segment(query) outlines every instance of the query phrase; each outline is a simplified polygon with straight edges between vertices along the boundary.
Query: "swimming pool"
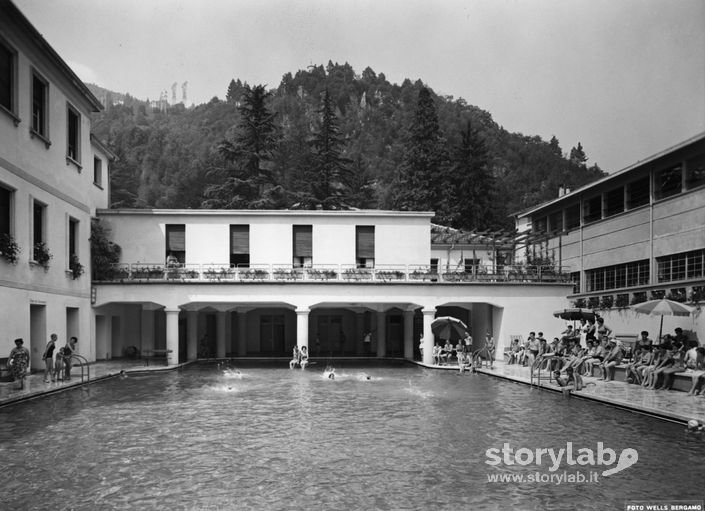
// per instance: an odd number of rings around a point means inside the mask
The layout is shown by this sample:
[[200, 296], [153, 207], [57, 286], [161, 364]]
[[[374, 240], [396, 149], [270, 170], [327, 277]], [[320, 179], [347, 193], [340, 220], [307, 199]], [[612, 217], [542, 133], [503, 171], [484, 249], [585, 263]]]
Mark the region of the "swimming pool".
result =
[[[184, 370], [101, 381], [87, 387], [0, 409], [0, 458], [6, 466], [0, 475], [4, 509], [112, 509], [549, 509], [623, 509], [625, 499], [702, 499], [702, 464], [705, 457], [705, 438], [686, 435], [683, 427], [590, 402], [481, 375], [461, 375], [409, 366], [336, 367], [336, 380], [322, 378], [323, 367], [314, 366], [305, 371], [274, 368], [240, 367], [241, 375], [210, 365], [195, 365]], [[508, 442], [515, 448], [562, 448], [570, 441], [574, 446], [595, 449], [598, 441], [615, 450], [634, 448], [640, 457], [635, 465], [596, 483], [489, 483], [488, 474], [528, 475], [537, 471], [537, 465], [489, 466], [486, 450]]]

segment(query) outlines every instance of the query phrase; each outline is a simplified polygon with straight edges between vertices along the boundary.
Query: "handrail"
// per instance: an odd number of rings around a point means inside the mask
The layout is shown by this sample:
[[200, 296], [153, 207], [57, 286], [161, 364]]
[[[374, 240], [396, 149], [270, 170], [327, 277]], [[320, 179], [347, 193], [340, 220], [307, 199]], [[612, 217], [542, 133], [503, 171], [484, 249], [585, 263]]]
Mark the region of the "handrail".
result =
[[86, 369], [86, 379], [85, 383], [88, 383], [90, 380], [90, 367], [88, 362], [86, 358], [78, 354], [72, 353], [69, 358], [69, 360], [74, 359], [78, 360], [79, 364], [81, 368], [81, 382], [84, 383], [84, 365]]

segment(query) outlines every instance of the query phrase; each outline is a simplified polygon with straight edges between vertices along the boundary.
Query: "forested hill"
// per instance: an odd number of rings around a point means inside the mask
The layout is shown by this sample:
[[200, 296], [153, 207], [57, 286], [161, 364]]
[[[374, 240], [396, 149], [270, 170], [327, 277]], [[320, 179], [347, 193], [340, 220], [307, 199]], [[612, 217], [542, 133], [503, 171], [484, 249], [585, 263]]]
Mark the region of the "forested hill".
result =
[[137, 99], [89, 85], [96, 96], [107, 100], [108, 106], [93, 119], [93, 133], [118, 155], [111, 175], [111, 206], [126, 208], [350, 208], [369, 208], [436, 211], [438, 222], [464, 229], [500, 229], [513, 227], [506, 215], [556, 197], [560, 186], [577, 187], [605, 175], [597, 166], [591, 166], [579, 142], [566, 152], [555, 137], [548, 141], [506, 130], [493, 121], [491, 114], [458, 98], [437, 95], [421, 81], [394, 84], [368, 67], [358, 76], [349, 64], [328, 64], [285, 74], [277, 88], [249, 85], [236, 79], [223, 85], [224, 101], [217, 98], [189, 109], [180, 104], [161, 109]]

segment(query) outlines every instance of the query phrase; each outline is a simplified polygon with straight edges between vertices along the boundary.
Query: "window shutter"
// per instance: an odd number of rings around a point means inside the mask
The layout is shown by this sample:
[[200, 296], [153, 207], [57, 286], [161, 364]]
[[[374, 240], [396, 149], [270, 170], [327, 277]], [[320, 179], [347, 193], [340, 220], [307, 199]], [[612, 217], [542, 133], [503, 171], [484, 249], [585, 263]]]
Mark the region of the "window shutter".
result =
[[312, 257], [312, 226], [308, 225], [293, 225], [293, 245], [294, 257]]
[[167, 251], [184, 252], [185, 250], [185, 225], [166, 225], [167, 237]]
[[374, 226], [356, 226], [356, 258], [375, 258], [374, 228]]
[[231, 254], [250, 254], [249, 239], [249, 225], [230, 225], [231, 243]]

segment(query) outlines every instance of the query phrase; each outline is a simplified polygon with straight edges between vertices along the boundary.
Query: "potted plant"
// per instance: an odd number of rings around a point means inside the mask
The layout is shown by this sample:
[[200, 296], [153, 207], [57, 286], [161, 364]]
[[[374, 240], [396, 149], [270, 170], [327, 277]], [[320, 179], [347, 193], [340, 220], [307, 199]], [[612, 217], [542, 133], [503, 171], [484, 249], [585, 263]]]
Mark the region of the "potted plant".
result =
[[16, 264], [18, 259], [18, 255], [20, 251], [20, 247], [15, 241], [13, 237], [6, 233], [2, 233], [0, 236], [0, 255], [10, 263], [12, 264]]
[[600, 304], [600, 308], [603, 309], [611, 309], [614, 303], [614, 297], [611, 295], [606, 295], [601, 297]]
[[33, 258], [36, 263], [48, 270], [50, 265], [50, 261], [53, 256], [45, 242], [39, 242], [34, 244], [34, 254]]
[[618, 294], [616, 298], [615, 305], [616, 307], [621, 308], [627, 307], [629, 304], [629, 295], [627, 294]]
[[69, 266], [73, 279], [78, 279], [84, 272], [84, 267], [80, 262], [76, 254], [71, 254], [70, 259]]

